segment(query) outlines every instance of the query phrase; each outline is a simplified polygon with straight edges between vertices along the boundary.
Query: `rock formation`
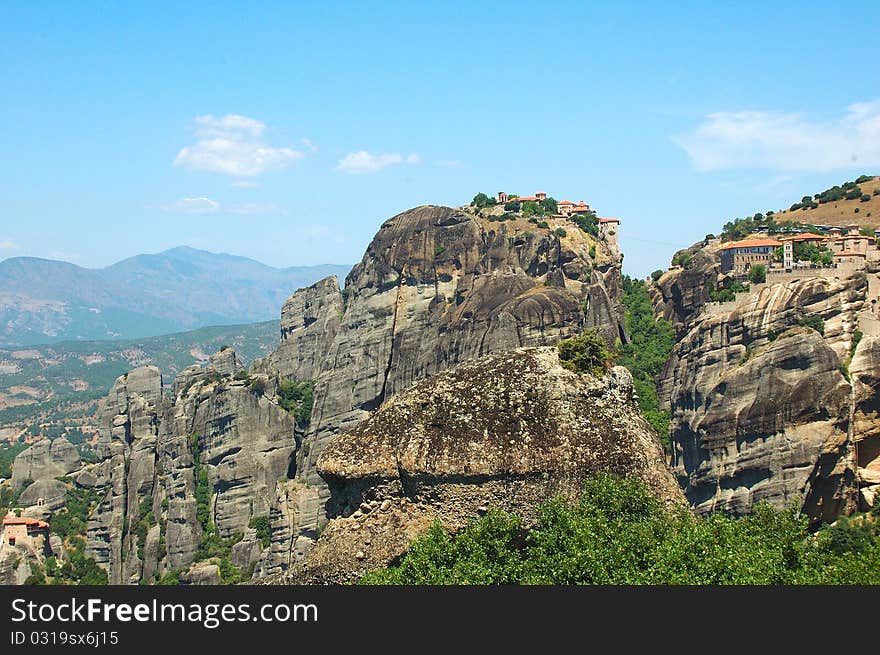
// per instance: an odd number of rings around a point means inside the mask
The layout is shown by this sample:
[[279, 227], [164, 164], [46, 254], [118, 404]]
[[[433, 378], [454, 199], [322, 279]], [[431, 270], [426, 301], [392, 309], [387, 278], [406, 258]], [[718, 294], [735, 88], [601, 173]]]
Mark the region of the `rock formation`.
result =
[[270, 358], [283, 377], [298, 380], [310, 380], [316, 377], [326, 357], [338, 329], [343, 311], [343, 298], [336, 277], [328, 277], [307, 288], [298, 290], [285, 302], [281, 312], [281, 342]]
[[705, 247], [707, 243], [699, 243], [676, 253], [675, 259], [689, 255], [690, 261], [686, 267], [676, 266], [665, 273], [651, 289], [656, 312], [659, 316], [671, 322], [679, 334], [686, 330], [688, 325], [697, 318], [705, 305], [710, 302], [710, 292], [718, 287], [720, 278], [722, 280], [720, 258], [715, 247]]
[[349, 581], [400, 556], [413, 538], [437, 520], [454, 529], [491, 508], [503, 508], [533, 521], [541, 504], [554, 495], [577, 497], [587, 476], [602, 471], [642, 478], [657, 496], [673, 504], [686, 502], [665, 462], [660, 440], [641, 416], [633, 399], [632, 378], [627, 369], [616, 367], [602, 379], [574, 373], [561, 367], [556, 348], [541, 346], [491, 354], [444, 371], [394, 396], [363, 422], [332, 440], [318, 457], [317, 470], [329, 487], [331, 520], [316, 543], [285, 581], [335, 583]]
[[[276, 352], [245, 369], [233, 349], [225, 348], [211, 357], [206, 367], [188, 366], [167, 386], [156, 367], [140, 367], [119, 378], [101, 408], [97, 463], [68, 462], [64, 444], [21, 453], [15, 482], [69, 474], [80, 488], [95, 490], [101, 499], [88, 516], [87, 552], [108, 572], [111, 583], [154, 582], [171, 573], [192, 584], [224, 578], [231, 565], [257, 577], [285, 571], [306, 555], [339, 504], [316, 466], [323, 449], [339, 434], [350, 430], [398, 393], [459, 363], [515, 349], [551, 345], [593, 326], [609, 344], [626, 339], [620, 313], [620, 253], [570, 223], [541, 227], [520, 217], [510, 220], [475, 213], [472, 209], [426, 206], [409, 210], [385, 222], [341, 291], [334, 277], [295, 292], [282, 307], [281, 342]], [[535, 483], [559, 457], [572, 457], [572, 481], [588, 469], [583, 448], [561, 433], [551, 438], [557, 459], [533, 451], [507, 483], [502, 479], [510, 451], [494, 462], [475, 460], [473, 467], [495, 471], [483, 490], [494, 495], [514, 494], [504, 506], [524, 508], [550, 489], [564, 490], [569, 482], [560, 477]], [[288, 381], [315, 381], [311, 421], [298, 426], [290, 410]], [[394, 537], [401, 546], [419, 523], [416, 519]], [[608, 443], [609, 451], [590, 456], [598, 467], [617, 451]], [[60, 490], [44, 486], [54, 505]], [[521, 439], [538, 438], [522, 428]], [[533, 353], [523, 361], [544, 361]], [[475, 509], [462, 507], [462, 519]], [[468, 478], [461, 492], [475, 484]]]
[[[854, 459], [855, 441], [865, 440], [859, 460], [863, 468], [876, 458], [875, 423], [874, 339], [866, 337], [846, 372], [860, 319], [866, 312], [870, 272], [836, 276], [804, 272], [774, 284], [761, 285], [732, 308], [708, 308], [684, 323], [683, 335], [672, 351], [660, 383], [659, 396], [667, 402], [672, 418], [673, 463], [690, 501], [701, 514], [721, 509], [738, 514], [748, 513], [756, 501], [766, 501], [779, 508], [801, 506], [816, 521], [827, 521], [859, 507]], [[660, 308], [666, 315], [686, 317], [691, 310]]]
[[852, 429], [853, 459], [857, 461], [860, 490], [861, 509], [866, 509], [872, 506], [880, 493], [880, 396], [880, 335], [863, 336], [859, 342], [849, 366], [849, 371], [853, 384]]
[[[81, 465], [72, 446], [63, 440], [39, 442], [16, 458], [17, 479], [37, 478], [21, 495], [21, 502], [42, 498], [46, 511], [59, 509], [64, 503], [65, 485], [52, 477], [69, 473], [79, 487], [95, 490], [101, 499], [87, 519], [87, 554], [108, 572], [110, 584], [154, 582], [170, 571], [185, 572], [194, 561], [207, 527], [200, 518], [197, 492], [201, 479], [205, 485], [207, 521], [220, 539], [234, 542], [234, 563], [247, 572], [260, 556], [260, 546], [248, 524], [256, 516], [269, 516], [277, 482], [293, 474], [293, 455], [296, 448], [293, 417], [276, 403], [277, 376], [268, 362], [260, 363], [263, 373], [247, 374], [233, 349], [225, 348], [211, 357], [206, 367], [195, 366], [182, 371], [172, 386], [172, 395], [166, 394], [158, 367], [140, 367], [117, 379], [101, 410], [97, 463]], [[185, 578], [194, 582], [213, 578], [197, 573]], [[199, 571], [211, 570], [208, 563]]]
[[11, 482], [12, 488], [21, 489], [28, 481], [32, 482], [43, 479], [52, 479], [69, 474], [80, 467], [80, 457], [75, 447], [70, 442], [63, 438], [59, 438], [52, 441], [48, 439], [42, 439], [17, 455], [13, 461]]
[[[563, 236], [522, 219], [492, 222], [464, 208], [425, 206], [409, 210], [386, 221], [346, 280], [344, 297], [330, 284], [323, 283], [294, 295], [284, 307], [290, 319], [286, 342], [276, 357], [285, 374], [301, 378], [310, 367], [316, 380], [314, 410], [297, 459], [297, 489], [285, 487], [276, 503], [277, 516], [288, 515], [292, 521], [277, 529], [291, 535], [284, 543], [276, 543], [259, 569], [266, 574], [284, 569], [298, 552], [305, 552], [325, 522], [329, 490], [316, 469], [316, 461], [332, 437], [355, 426], [386, 400], [417, 382], [458, 363], [490, 353], [522, 347], [552, 344], [581, 332], [586, 327], [596, 327], [609, 343], [625, 338], [618, 301], [620, 290], [619, 254], [569, 223]], [[319, 368], [302, 344], [320, 343], [308, 330], [323, 323], [331, 340]], [[298, 373], [283, 361], [290, 361], [289, 352], [297, 353], [306, 366]], [[338, 307], [344, 308], [337, 325], [334, 317]]]

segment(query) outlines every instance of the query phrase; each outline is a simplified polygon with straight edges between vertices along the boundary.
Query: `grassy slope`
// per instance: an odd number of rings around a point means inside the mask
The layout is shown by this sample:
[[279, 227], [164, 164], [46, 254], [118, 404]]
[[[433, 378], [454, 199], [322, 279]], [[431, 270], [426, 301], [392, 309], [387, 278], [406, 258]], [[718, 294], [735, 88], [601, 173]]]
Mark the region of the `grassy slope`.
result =
[[[872, 197], [868, 202], [862, 202], [858, 199], [852, 200], [841, 200], [829, 203], [821, 204], [815, 209], [788, 211], [777, 213], [777, 221], [792, 220], [813, 224], [844, 225], [854, 223], [864, 226], [880, 227], [880, 195], [873, 195], [874, 190], [880, 188], [880, 175], [873, 179], [859, 184], [863, 192]], [[801, 199], [792, 199], [793, 204]]]

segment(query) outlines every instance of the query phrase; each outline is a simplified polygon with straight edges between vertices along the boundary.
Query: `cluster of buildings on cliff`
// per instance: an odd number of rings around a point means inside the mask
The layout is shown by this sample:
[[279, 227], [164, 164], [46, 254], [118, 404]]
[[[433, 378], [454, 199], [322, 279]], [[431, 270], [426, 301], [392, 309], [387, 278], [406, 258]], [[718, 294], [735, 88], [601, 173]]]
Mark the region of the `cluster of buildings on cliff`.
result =
[[[830, 252], [834, 265], [839, 267], [864, 268], [867, 261], [880, 261], [880, 250], [877, 246], [875, 236], [862, 234], [859, 225], [851, 224], [844, 228], [832, 226], [825, 228], [825, 234], [808, 232], [774, 238], [764, 237], [746, 239], [725, 244], [720, 249], [722, 273], [747, 274], [753, 265], [764, 265], [769, 270], [776, 269], [789, 270], [810, 266], [810, 262], [800, 262], [795, 259], [794, 249], [796, 244], [808, 244], [826, 248]], [[782, 255], [781, 262], [776, 251], [781, 248]]]
[[[577, 203], [568, 200], [556, 201], [557, 213], [552, 217], [557, 218], [570, 219], [582, 215], [595, 215], [595, 211], [590, 206], [582, 200]], [[597, 218], [600, 238], [605, 239], [613, 249], [619, 250], [618, 237], [620, 218]], [[532, 196], [516, 196], [512, 197], [504, 191], [498, 191], [496, 201], [500, 206], [512, 201], [520, 203], [531, 202], [541, 203], [547, 199], [547, 194], [543, 191], [538, 191]]]

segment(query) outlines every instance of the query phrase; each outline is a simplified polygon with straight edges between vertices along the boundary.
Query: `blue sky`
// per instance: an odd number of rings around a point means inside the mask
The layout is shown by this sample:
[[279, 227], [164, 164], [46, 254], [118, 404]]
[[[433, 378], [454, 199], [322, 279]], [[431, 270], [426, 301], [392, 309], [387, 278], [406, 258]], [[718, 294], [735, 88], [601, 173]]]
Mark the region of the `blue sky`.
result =
[[288, 3], [49, 3], [4, 3], [0, 17], [0, 258], [23, 255], [59, 258], [92, 267], [182, 244], [252, 257], [275, 266], [357, 262], [382, 220], [417, 204], [465, 204], [477, 191], [529, 193], [542, 189], [559, 199], [586, 200], [604, 216], [620, 216], [626, 273], [641, 275], [666, 265], [673, 253], [735, 217], [781, 207], [861, 173], [880, 173], [880, 48], [873, 2], [849, 2], [842, 8], [796, 2]]

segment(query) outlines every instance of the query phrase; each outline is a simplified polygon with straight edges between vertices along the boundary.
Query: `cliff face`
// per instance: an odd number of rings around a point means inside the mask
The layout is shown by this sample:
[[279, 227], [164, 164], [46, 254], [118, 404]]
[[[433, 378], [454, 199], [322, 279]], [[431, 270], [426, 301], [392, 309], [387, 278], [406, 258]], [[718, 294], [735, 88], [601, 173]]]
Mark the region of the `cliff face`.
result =
[[78, 469], [80, 465], [80, 457], [75, 447], [63, 437], [55, 440], [42, 439], [17, 455], [13, 461], [11, 483], [13, 488], [22, 489], [28, 481], [33, 482], [45, 479], [49, 480], [66, 475]]
[[684, 503], [684, 497], [666, 465], [659, 440], [641, 416], [634, 401], [631, 376], [626, 369], [616, 367], [602, 379], [573, 373], [561, 367], [555, 347], [542, 347], [495, 353], [457, 366], [421, 382], [387, 401], [365, 421], [331, 441], [318, 459], [317, 470], [329, 486], [329, 523], [314, 547], [283, 581], [336, 583], [354, 580], [365, 572], [388, 563], [406, 551], [409, 541], [437, 520], [454, 529], [494, 506], [533, 520], [541, 503], [558, 494], [577, 498], [586, 477], [602, 470], [642, 478], [657, 496], [671, 503]]
[[298, 380], [310, 380], [317, 376], [338, 330], [343, 311], [343, 298], [336, 277], [328, 277], [307, 288], [298, 290], [285, 302], [281, 312], [281, 343], [269, 358], [283, 377]]
[[683, 336], [673, 350], [660, 381], [659, 396], [667, 401], [672, 417], [673, 464], [690, 501], [700, 513], [723, 510], [739, 514], [748, 513], [756, 502], [764, 500], [777, 507], [801, 506], [815, 520], [833, 520], [839, 513], [856, 510], [859, 501], [854, 454], [861, 440], [860, 466], [865, 467], [877, 457], [874, 369], [876, 340], [865, 336], [846, 372], [859, 320], [870, 320], [869, 277], [875, 273], [856, 272], [850, 275], [794, 276], [777, 284], [763, 285], [731, 308], [711, 306], [686, 323]]
[[[284, 499], [277, 502], [278, 514], [292, 517], [280, 530], [289, 535], [260, 566], [264, 574], [280, 571], [307, 549], [325, 521], [329, 491], [315, 466], [324, 448], [339, 432], [352, 428], [394, 394], [457, 363], [499, 351], [551, 344], [595, 325], [610, 343], [624, 336], [617, 301], [620, 285], [619, 257], [605, 245], [568, 223], [564, 236], [524, 221], [490, 222], [462, 209], [427, 206], [407, 211], [386, 221], [346, 281], [343, 313], [334, 333], [316, 378], [314, 410], [297, 461], [297, 478], [303, 486], [284, 490]], [[299, 294], [298, 302], [334, 307], [343, 296], [327, 284], [313, 295]], [[306, 321], [295, 321], [300, 328], [292, 330], [288, 339], [305, 340]], [[291, 299], [288, 309], [292, 317], [301, 315]]]
[[189, 367], [174, 381], [172, 395], [165, 395], [159, 370], [154, 367], [141, 367], [118, 379], [106, 400], [101, 417], [100, 461], [83, 467], [76, 475], [76, 485], [97, 490], [102, 499], [88, 518], [88, 554], [108, 571], [110, 583], [154, 582], [170, 571], [185, 571], [194, 561], [207, 525], [199, 518], [197, 490], [201, 479], [208, 497], [205, 514], [220, 538], [234, 541], [232, 560], [245, 571], [259, 557], [261, 548], [249, 523], [253, 517], [268, 516], [277, 481], [293, 473], [292, 459], [295, 448], [293, 417], [275, 402], [276, 377], [265, 373], [246, 375], [235, 353], [228, 348], [212, 357], [207, 367]]
[[687, 267], [675, 267], [666, 272], [651, 289], [656, 312], [659, 316], [671, 322], [679, 334], [687, 330], [690, 323], [698, 317], [702, 310], [710, 301], [710, 292], [717, 287], [721, 272], [720, 258], [714, 248], [706, 248], [701, 244], [697, 244], [676, 254], [677, 258], [687, 254], [691, 259]]

